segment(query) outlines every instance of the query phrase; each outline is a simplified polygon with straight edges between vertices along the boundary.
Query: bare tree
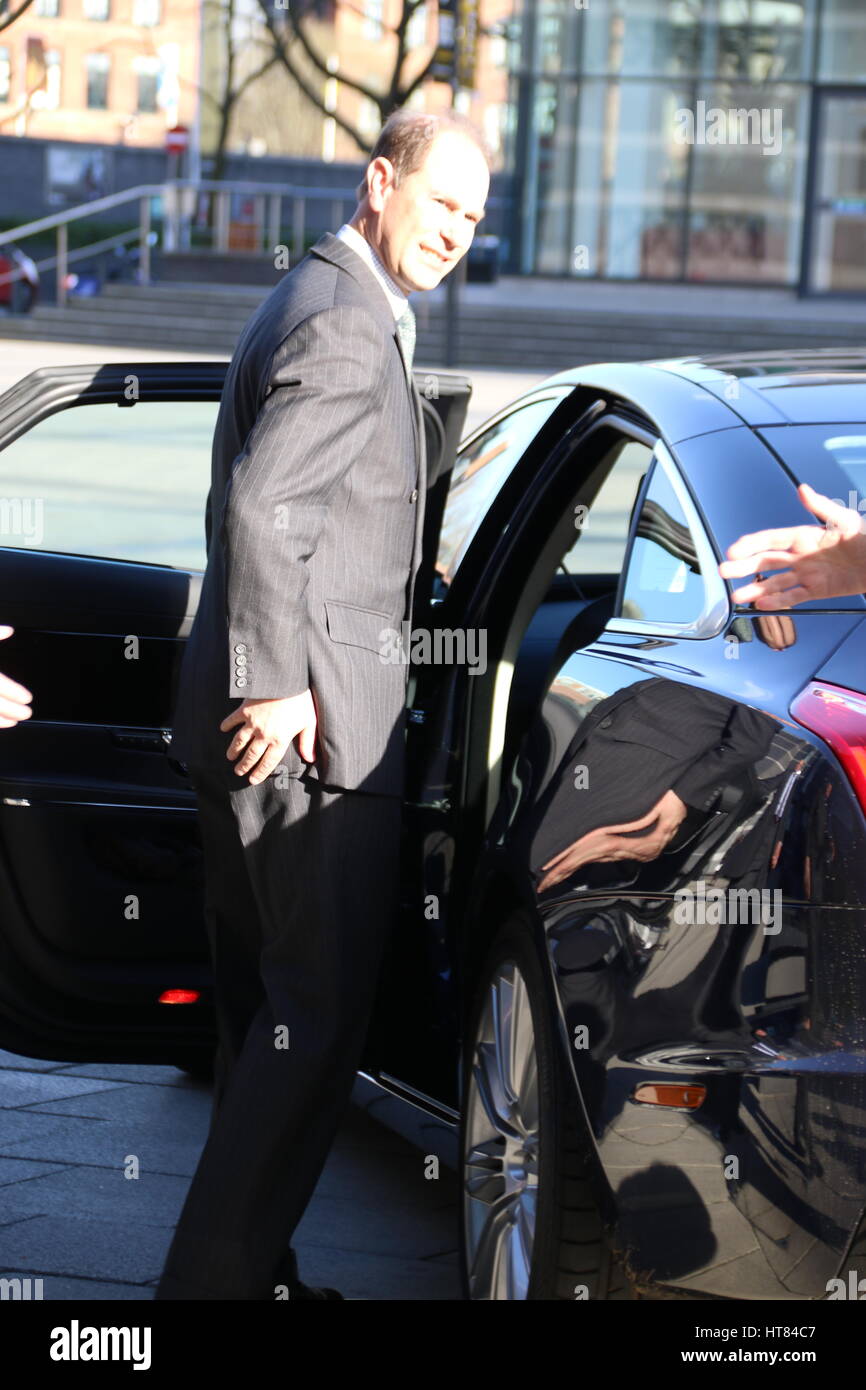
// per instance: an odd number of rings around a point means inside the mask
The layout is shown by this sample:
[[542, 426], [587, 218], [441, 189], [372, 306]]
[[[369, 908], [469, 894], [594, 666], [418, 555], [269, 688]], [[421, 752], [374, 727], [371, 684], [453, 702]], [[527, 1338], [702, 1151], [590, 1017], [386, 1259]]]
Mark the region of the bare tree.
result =
[[224, 61], [221, 72], [220, 91], [216, 94], [204, 88], [200, 89], [202, 98], [210, 103], [217, 116], [217, 136], [214, 148], [214, 161], [213, 178], [223, 178], [229, 135], [233, 117], [242, 98], [259, 79], [280, 61], [270, 45], [263, 46], [264, 54], [262, 63], [241, 76], [240, 71], [249, 46], [240, 40], [237, 32], [238, 0], [205, 0], [206, 24], [211, 23], [219, 30], [223, 45]]
[[10, 9], [9, 0], [0, 0], [0, 31], [4, 30], [14, 23], [20, 16], [24, 14], [33, 2], [33, 0], [19, 0], [19, 2], [15, 7]]
[[[311, 36], [311, 22], [316, 16], [317, 0], [291, 0], [287, 8], [278, 10], [281, 16], [285, 13], [285, 22], [278, 22], [272, 0], [258, 0], [263, 22], [271, 41], [275, 58], [290, 75], [306, 99], [321, 112], [333, 118], [337, 125], [352, 137], [362, 152], [369, 153], [373, 146], [352, 121], [340, 112], [326, 107], [323, 95], [304, 70], [304, 63], [298, 61], [302, 54], [306, 65], [325, 78], [334, 76], [326, 60], [318, 50]], [[412, 78], [407, 75], [407, 61], [414, 56], [406, 41], [407, 29], [415, 13], [426, 5], [426, 0], [403, 0], [400, 18], [396, 26], [385, 31], [397, 39], [394, 60], [383, 90], [341, 70], [338, 77], [339, 83], [367, 98], [378, 110], [381, 124], [396, 109], [403, 106], [421, 84], [429, 77], [434, 63], [435, 49], [420, 70]], [[337, 0], [338, 5], [362, 15], [366, 12], [350, 0]]]

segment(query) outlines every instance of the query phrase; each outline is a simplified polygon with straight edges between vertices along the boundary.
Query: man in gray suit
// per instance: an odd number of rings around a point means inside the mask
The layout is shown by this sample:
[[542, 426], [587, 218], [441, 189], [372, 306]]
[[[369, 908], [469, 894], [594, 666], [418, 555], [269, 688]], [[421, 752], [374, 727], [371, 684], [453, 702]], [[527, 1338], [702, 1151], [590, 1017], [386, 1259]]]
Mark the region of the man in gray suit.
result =
[[385, 936], [396, 918], [407, 664], [384, 659], [387, 633], [410, 617], [421, 545], [426, 479], [421, 403], [410, 374], [415, 325], [407, 293], [435, 287], [469, 248], [489, 188], [489, 160], [481, 132], [462, 117], [399, 111], [386, 122], [370, 158], [351, 223], [325, 235], [266, 298], [241, 335], [228, 372], [216, 428], [206, 523], [208, 558], [196, 619], [185, 652], [174, 719], [172, 755], [187, 762], [197, 796], [205, 860], [205, 900], [219, 1038], [211, 1129], [172, 1241], [157, 1299], [340, 1298], [340, 1294], [302, 1285], [290, 1239], [311, 1195], [348, 1102], [366, 1033]]

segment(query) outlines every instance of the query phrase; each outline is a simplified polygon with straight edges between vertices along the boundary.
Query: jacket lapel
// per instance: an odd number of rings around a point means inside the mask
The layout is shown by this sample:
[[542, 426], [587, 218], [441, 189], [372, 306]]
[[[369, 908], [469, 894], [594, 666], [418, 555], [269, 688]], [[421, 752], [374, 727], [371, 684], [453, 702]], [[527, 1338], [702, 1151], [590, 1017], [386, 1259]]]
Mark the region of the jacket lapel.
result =
[[414, 389], [411, 371], [404, 356], [392, 310], [379, 281], [371, 269], [352, 247], [331, 232], [326, 232], [310, 249], [309, 253], [337, 265], [350, 274], [363, 290], [370, 309], [381, 322], [392, 338], [399, 356], [412, 406], [413, 427], [415, 432], [416, 457], [421, 461], [423, 454], [423, 428], [421, 422], [421, 408]]
[[426, 446], [421, 399], [413, 379], [412, 371], [405, 358], [391, 307], [378, 279], [362, 258], [344, 240], [327, 231], [310, 249], [309, 253], [337, 265], [350, 274], [363, 290], [370, 309], [391, 335], [401, 362], [411, 406], [415, 443], [416, 458], [418, 462], [417, 479], [418, 496], [416, 509], [413, 554], [413, 575], [410, 591], [409, 617], [411, 618], [411, 597], [414, 592], [415, 575], [421, 559], [423, 543], [423, 526], [427, 487]]

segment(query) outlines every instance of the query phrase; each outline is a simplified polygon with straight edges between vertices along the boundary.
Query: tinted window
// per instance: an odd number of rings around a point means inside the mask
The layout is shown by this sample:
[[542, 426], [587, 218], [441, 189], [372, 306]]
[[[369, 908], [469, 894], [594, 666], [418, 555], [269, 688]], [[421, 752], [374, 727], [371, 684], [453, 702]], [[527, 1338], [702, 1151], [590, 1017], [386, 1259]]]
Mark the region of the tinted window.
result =
[[634, 542], [629, 556], [620, 615], [624, 618], [663, 623], [690, 624], [699, 620], [705, 606], [705, 589], [693, 535], [682, 506], [664, 470], [656, 461], [639, 514]]
[[569, 391], [564, 391], [520, 406], [482, 434], [457, 457], [442, 523], [436, 569], [446, 584], [450, 583], [487, 511], [507, 478], [544, 422]]
[[[854, 509], [866, 513], [866, 423], [862, 424], [814, 425], [801, 425], [767, 428], [761, 432], [771, 446], [791, 469], [799, 482], [806, 482], [817, 490]], [[848, 488], [837, 488], [836, 467], [840, 468]], [[803, 521], [808, 523], [808, 517], [804, 514]]]
[[563, 564], [569, 573], [579, 576], [599, 574], [619, 574], [624, 560], [632, 511], [643, 477], [650, 465], [652, 452], [649, 446], [638, 441], [622, 438], [611, 451], [612, 465], [586, 516], [575, 513], [575, 542], [563, 558]]
[[126, 409], [107, 403], [69, 408], [44, 419], [0, 452], [0, 546], [35, 549], [202, 569], [206, 562], [204, 514], [210, 479], [211, 446], [219, 402], [140, 402]]

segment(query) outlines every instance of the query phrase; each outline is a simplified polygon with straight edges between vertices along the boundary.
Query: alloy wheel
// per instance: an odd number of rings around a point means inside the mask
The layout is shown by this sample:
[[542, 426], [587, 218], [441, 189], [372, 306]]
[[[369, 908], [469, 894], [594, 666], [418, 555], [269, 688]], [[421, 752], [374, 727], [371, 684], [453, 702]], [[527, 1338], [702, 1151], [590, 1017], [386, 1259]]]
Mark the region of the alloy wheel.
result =
[[524, 978], [514, 961], [503, 961], [490, 980], [473, 1047], [468, 1087], [463, 1161], [465, 1250], [470, 1297], [477, 1300], [527, 1299], [535, 1231], [539, 1167], [539, 1096], [537, 1059], [530, 999]]

